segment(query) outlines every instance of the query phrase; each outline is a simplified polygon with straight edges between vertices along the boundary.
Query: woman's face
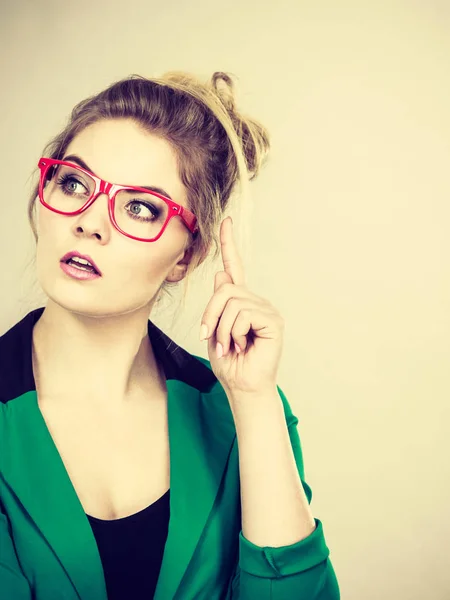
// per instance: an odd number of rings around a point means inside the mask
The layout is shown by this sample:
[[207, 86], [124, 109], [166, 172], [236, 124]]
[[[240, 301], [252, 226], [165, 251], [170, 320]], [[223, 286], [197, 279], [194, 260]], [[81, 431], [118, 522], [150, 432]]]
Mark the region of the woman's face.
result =
[[[178, 281], [183, 278], [188, 260], [185, 250], [190, 233], [179, 217], [172, 218], [161, 237], [156, 242], [142, 242], [126, 237], [116, 230], [109, 219], [107, 195], [102, 194], [87, 210], [77, 216], [65, 216], [51, 211], [38, 202], [38, 237], [36, 262], [38, 278], [44, 291], [50, 299], [72, 311], [93, 316], [124, 314], [145, 307], [150, 311], [163, 280]], [[84, 130], [74, 138], [63, 156], [76, 155], [87, 164], [93, 173], [111, 183], [140, 186], [157, 186], [165, 190], [175, 202], [187, 207], [185, 189], [178, 176], [176, 158], [169, 143], [142, 130], [130, 120], [109, 120], [95, 123]], [[70, 250], [89, 255], [94, 261], [103, 275], [99, 278], [84, 280], [75, 279], [61, 270], [60, 259]]]

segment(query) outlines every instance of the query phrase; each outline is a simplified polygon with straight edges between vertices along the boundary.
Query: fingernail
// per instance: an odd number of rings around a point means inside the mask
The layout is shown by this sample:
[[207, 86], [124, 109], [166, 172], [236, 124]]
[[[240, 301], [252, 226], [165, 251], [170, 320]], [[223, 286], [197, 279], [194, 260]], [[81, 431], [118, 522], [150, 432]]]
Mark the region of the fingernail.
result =
[[201, 326], [200, 333], [200, 341], [202, 341], [206, 338], [208, 334], [208, 330], [207, 325], [203, 323]]
[[216, 346], [216, 350], [217, 358], [220, 359], [223, 355], [223, 349], [222, 344], [218, 342]]
[[239, 354], [241, 351], [241, 349], [239, 345], [235, 342], [234, 341], [235, 348], [237, 353]]

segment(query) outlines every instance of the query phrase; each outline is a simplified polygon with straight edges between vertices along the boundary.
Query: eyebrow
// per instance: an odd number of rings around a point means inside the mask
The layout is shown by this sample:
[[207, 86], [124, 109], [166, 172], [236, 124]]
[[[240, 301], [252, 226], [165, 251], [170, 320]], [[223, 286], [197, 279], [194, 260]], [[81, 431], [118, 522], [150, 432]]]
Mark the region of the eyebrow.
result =
[[[95, 175], [95, 173], [89, 167], [82, 158], [75, 154], [71, 154], [62, 159], [63, 160], [68, 162], [72, 162], [77, 164], [86, 170]], [[160, 194], [168, 198], [173, 201], [170, 195], [162, 188], [155, 186], [148, 186], [143, 185], [139, 186], [129, 186], [132, 187], [139, 187], [147, 190], [151, 192], [155, 192]]]

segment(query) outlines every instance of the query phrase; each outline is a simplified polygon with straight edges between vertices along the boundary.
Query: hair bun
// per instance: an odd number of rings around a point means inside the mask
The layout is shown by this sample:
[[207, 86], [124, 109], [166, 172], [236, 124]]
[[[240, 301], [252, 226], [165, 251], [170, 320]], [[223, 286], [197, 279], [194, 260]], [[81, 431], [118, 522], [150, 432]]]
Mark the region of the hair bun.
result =
[[[229, 113], [233, 114], [237, 113], [235, 98], [235, 88], [233, 80], [228, 73], [222, 72], [214, 72], [211, 79], [211, 86], [216, 95], [217, 95]], [[221, 82], [226, 84], [225, 86], [221, 85]]]
[[260, 123], [256, 119], [247, 117], [238, 110], [236, 105], [235, 86], [235, 82], [232, 78], [238, 79], [234, 74], [217, 71], [212, 75], [211, 82], [211, 88], [219, 99], [228, 113], [240, 141], [247, 168], [250, 175], [250, 180], [255, 178], [267, 159], [270, 148], [270, 138], [267, 129]]

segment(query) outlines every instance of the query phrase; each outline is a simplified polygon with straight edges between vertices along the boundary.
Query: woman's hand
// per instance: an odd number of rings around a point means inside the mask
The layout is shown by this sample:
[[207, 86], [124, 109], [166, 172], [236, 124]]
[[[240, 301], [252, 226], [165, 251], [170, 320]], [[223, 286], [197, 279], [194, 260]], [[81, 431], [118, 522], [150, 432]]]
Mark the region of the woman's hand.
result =
[[251, 393], [252, 395], [265, 392], [269, 389], [276, 389], [277, 374], [282, 351], [284, 324], [284, 320], [270, 302], [254, 294], [246, 288], [243, 264], [237, 250], [233, 234], [232, 219], [229, 217], [222, 221], [220, 232], [221, 249], [224, 271], [217, 272], [215, 278], [214, 293], [203, 314], [201, 333], [205, 324], [207, 328], [207, 336], [201, 334], [201, 339], [208, 338], [208, 353], [213, 372], [224, 388], [229, 398], [233, 394]]

